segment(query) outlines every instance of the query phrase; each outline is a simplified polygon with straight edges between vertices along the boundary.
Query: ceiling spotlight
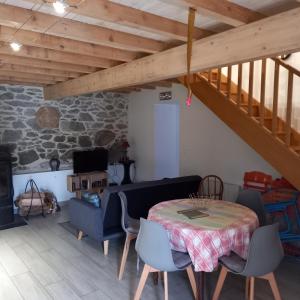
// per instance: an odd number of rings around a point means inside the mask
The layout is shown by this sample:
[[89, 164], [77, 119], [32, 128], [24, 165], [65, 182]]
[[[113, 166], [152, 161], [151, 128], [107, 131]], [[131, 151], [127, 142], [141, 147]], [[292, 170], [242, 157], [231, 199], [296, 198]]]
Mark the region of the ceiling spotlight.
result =
[[17, 52], [21, 49], [22, 45], [19, 43], [15, 42], [11, 42], [10, 44], [10, 48], [11, 47], [13, 51]]
[[55, 10], [58, 14], [63, 14], [65, 13], [65, 9], [67, 5], [62, 1], [58, 1], [60, 0], [53, 2], [53, 6]]

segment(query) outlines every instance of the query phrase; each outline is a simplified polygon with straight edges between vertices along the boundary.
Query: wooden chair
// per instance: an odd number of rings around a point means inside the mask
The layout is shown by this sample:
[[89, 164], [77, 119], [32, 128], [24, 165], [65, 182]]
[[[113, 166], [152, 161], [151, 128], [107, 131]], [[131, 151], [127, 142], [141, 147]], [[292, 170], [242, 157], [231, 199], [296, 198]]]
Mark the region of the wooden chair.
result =
[[170, 248], [168, 235], [163, 226], [157, 223], [143, 219], [140, 222], [141, 226], [136, 243], [136, 251], [145, 264], [136, 293], [135, 292], [134, 300], [139, 300], [148, 276], [150, 272], [158, 272], [163, 271], [164, 277], [165, 300], [168, 300], [168, 287], [167, 272], [170, 272], [182, 270], [186, 270], [190, 281], [195, 299], [197, 298], [197, 292], [196, 283], [192, 267], [191, 266], [192, 262], [188, 254], [171, 250]]
[[223, 182], [221, 178], [215, 175], [209, 175], [204, 177], [200, 183], [198, 191], [199, 196], [202, 197], [210, 198], [211, 199], [222, 200], [224, 187]]
[[244, 260], [237, 255], [233, 253], [229, 256], [224, 256], [219, 259], [222, 267], [214, 293], [212, 300], [218, 300], [227, 274], [229, 272], [241, 275], [246, 277], [246, 299], [254, 300], [254, 286], [255, 278], [261, 278], [267, 280], [271, 287], [275, 300], [281, 300], [281, 298], [277, 284], [273, 273], [280, 263], [283, 257], [283, 251], [278, 232], [278, 223], [257, 228], [254, 233], [251, 240], [247, 260]]

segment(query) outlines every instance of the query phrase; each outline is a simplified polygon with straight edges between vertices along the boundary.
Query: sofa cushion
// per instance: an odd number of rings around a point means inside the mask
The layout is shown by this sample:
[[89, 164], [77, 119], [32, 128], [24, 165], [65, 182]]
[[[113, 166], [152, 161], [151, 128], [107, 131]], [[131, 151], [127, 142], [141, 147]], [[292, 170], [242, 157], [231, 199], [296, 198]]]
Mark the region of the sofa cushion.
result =
[[101, 204], [101, 200], [99, 194], [97, 193], [83, 192], [82, 195], [82, 200], [84, 201], [88, 201], [86, 202], [90, 203], [96, 207], [98, 207], [99, 208]]

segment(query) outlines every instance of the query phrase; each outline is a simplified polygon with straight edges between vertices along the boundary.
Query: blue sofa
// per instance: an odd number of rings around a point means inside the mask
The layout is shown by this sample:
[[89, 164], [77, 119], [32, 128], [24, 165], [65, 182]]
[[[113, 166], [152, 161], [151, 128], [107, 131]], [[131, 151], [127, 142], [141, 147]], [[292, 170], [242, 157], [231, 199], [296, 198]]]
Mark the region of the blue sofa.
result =
[[104, 242], [104, 251], [107, 255], [108, 247], [108, 241], [115, 238], [121, 237], [124, 233], [121, 226], [121, 205], [118, 193], [122, 191], [125, 193], [128, 203], [128, 213], [130, 217], [137, 219], [141, 217], [147, 218], [149, 209], [156, 204], [163, 201], [185, 198], [191, 193], [197, 192], [199, 184], [201, 180], [201, 176], [187, 176], [175, 178], [136, 183], [119, 186], [114, 186], [105, 188], [101, 201], [101, 207], [97, 208], [88, 202], [76, 198], [72, 198], [69, 203], [69, 212], [71, 224], [80, 232], [80, 237], [83, 233], [100, 242]]

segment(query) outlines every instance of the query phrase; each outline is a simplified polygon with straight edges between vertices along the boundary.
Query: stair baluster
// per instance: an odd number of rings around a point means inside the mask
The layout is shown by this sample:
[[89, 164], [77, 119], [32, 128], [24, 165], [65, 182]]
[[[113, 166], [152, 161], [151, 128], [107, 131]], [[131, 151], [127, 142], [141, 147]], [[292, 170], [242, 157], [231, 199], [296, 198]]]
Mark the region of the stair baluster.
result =
[[254, 62], [252, 61], [250, 62], [249, 75], [249, 82], [248, 99], [248, 113], [251, 118], [253, 115], [253, 89], [254, 71]]
[[231, 98], [231, 91], [232, 77], [231, 79], [232, 75], [232, 66], [228, 66], [228, 70], [227, 83], [227, 97], [229, 101]]
[[293, 89], [293, 83], [294, 75], [291, 70], [289, 70], [288, 79], [288, 86], [287, 99], [286, 118], [286, 134], [285, 141], [287, 146], [289, 147], [291, 143], [291, 125], [292, 111], [292, 107]]
[[243, 70], [243, 64], [239, 64], [238, 67], [238, 82], [237, 99], [237, 106], [240, 107], [242, 99], [242, 86]]
[[217, 87], [218, 91], [220, 91], [221, 85], [222, 72], [222, 68], [218, 68], [217, 79]]
[[272, 119], [272, 132], [273, 136], [276, 136], [277, 131], [278, 127], [278, 122], [277, 118], [278, 112], [278, 104], [279, 86], [279, 76], [280, 66], [278, 62], [279, 61], [275, 61], [274, 78], [274, 87], [273, 100]]
[[260, 117], [260, 122], [261, 126], [264, 126], [265, 114], [265, 96], [266, 78], [266, 69], [267, 65], [266, 64], [266, 59], [262, 59], [261, 79], [261, 85], [260, 102], [260, 107], [259, 111]]

